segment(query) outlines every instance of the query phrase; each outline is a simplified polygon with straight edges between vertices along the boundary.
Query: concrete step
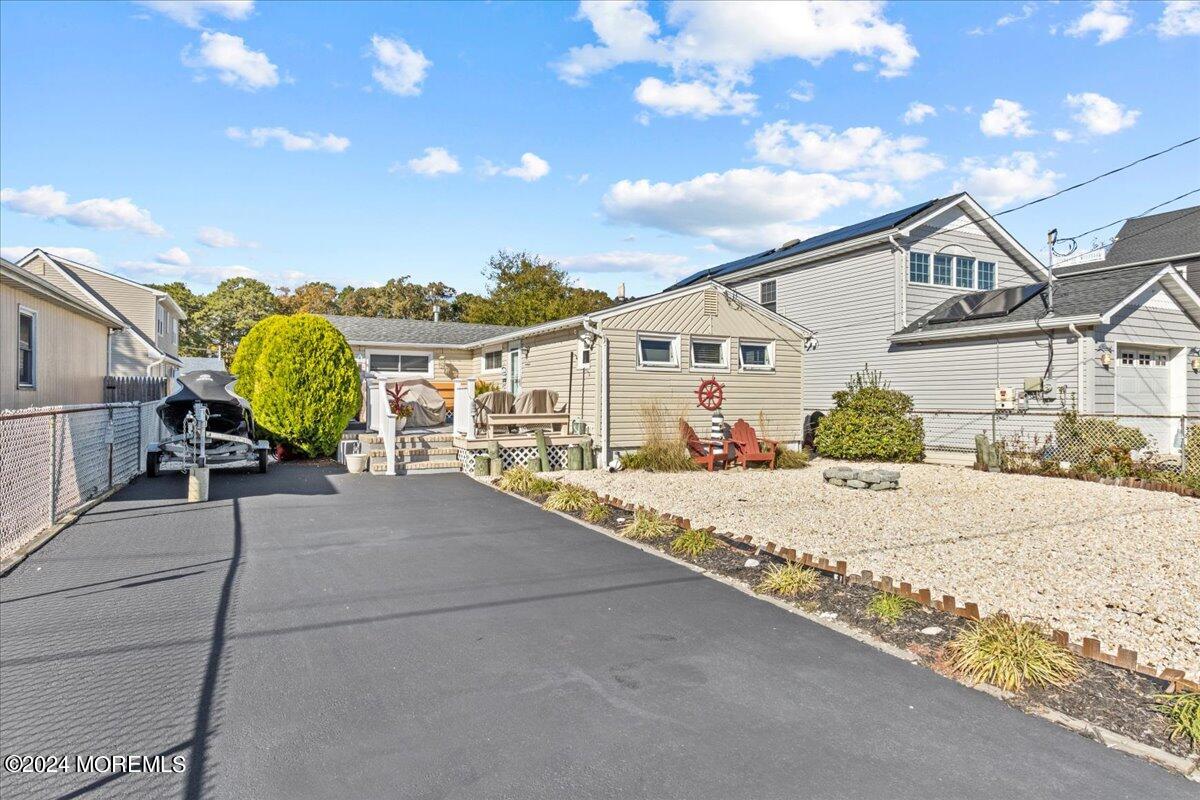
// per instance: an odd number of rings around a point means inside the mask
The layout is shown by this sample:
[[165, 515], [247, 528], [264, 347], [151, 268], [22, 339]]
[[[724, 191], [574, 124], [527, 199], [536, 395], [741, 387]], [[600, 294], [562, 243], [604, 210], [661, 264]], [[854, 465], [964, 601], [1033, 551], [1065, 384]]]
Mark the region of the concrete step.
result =
[[[398, 461], [396, 465], [397, 475], [403, 475], [413, 473], [426, 474], [448, 472], [461, 472], [462, 463], [455, 459], [443, 459], [439, 460], [407, 461]], [[370, 474], [384, 475], [387, 469], [386, 459], [373, 457], [370, 460]]]
[[[434, 443], [447, 443], [453, 441], [453, 433], [413, 434], [407, 435], [402, 432], [397, 435], [397, 447], [406, 447]], [[357, 438], [359, 442], [365, 445], [378, 445], [383, 443], [383, 436], [373, 433], [359, 434]]]
[[[458, 452], [457, 448], [451, 447], [439, 447], [430, 446], [426, 447], [409, 447], [403, 448], [397, 447], [396, 454], [398, 460], [426, 460], [438, 456], [449, 456], [456, 457]], [[381, 446], [370, 447], [367, 452], [370, 457], [386, 459], [386, 450]]]

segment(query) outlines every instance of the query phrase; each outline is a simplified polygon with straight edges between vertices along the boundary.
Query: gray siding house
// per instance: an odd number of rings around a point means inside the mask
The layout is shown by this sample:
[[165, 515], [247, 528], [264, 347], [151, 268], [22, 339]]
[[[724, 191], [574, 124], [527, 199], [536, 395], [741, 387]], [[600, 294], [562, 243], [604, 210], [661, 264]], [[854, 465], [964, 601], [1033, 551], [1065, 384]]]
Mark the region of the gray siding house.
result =
[[[984, 413], [997, 409], [998, 388], [1014, 389], [1022, 407], [1035, 410], [1150, 415], [1200, 414], [1200, 301], [1178, 254], [1198, 252], [1196, 217], [1179, 212], [1164, 252], [1127, 262], [1120, 251], [1137, 245], [1145, 255], [1146, 241], [1161, 230], [1141, 220], [1130, 221], [1105, 261], [1078, 266], [1051, 280], [1046, 268], [966, 193], [927, 202], [696, 273], [675, 286], [712, 278], [813, 329], [816, 341], [805, 361], [804, 396], [797, 398], [810, 422], [832, 406], [832, 396], [864, 363], [881, 370], [893, 386], [912, 395], [918, 410]], [[1163, 420], [1139, 421], [1163, 451], [1177, 447], [1180, 423]], [[957, 427], [958, 439], [941, 442], [947, 449], [963, 450], [976, 430], [970, 425]], [[939, 450], [936, 434], [928, 443]]]

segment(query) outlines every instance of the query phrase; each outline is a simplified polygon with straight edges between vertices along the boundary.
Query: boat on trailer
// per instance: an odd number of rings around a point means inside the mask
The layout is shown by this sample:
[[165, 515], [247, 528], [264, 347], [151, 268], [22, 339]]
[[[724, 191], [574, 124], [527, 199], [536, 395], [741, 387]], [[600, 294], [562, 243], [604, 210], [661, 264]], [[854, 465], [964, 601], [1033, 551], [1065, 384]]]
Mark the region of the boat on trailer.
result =
[[146, 472], [152, 478], [164, 471], [185, 471], [193, 466], [226, 469], [256, 467], [259, 473], [266, 473], [269, 457], [269, 443], [265, 440], [257, 439], [253, 417], [249, 403], [233, 391], [232, 385], [236, 379], [231, 373], [221, 371], [204, 370], [189, 373], [178, 378], [179, 388], [161, 402], [157, 412], [169, 435], [163, 440], [150, 444], [147, 450]]

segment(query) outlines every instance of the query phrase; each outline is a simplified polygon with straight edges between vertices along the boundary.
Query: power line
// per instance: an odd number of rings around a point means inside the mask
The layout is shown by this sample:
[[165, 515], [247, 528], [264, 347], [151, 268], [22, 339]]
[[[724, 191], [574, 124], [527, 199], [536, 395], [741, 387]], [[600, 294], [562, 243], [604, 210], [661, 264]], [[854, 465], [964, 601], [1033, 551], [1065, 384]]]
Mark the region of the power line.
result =
[[1060, 241], [1075, 240], [1104, 229], [1131, 220], [1146, 216], [1151, 212], [1184, 198], [1194, 194], [1200, 193], [1200, 188], [1197, 188], [1166, 201], [1160, 203], [1136, 215], [1116, 220], [1081, 233], [1070, 236], [1061, 237]]
[[[1180, 219], [1192, 216], [1200, 213], [1200, 207], [1196, 207], [1188, 211], [1179, 217], [1164, 221], [1126, 236], [1122, 237], [1121, 241], [1128, 241], [1139, 236], [1150, 233], [1166, 225], [1176, 222]], [[1081, 256], [1086, 256], [1099, 250], [1103, 249], [1104, 245], [1099, 245], [1081, 254]], [[1135, 219], [1139, 217], [1131, 217], [1128, 219]], [[1070, 255], [1074, 255], [1073, 251]]]

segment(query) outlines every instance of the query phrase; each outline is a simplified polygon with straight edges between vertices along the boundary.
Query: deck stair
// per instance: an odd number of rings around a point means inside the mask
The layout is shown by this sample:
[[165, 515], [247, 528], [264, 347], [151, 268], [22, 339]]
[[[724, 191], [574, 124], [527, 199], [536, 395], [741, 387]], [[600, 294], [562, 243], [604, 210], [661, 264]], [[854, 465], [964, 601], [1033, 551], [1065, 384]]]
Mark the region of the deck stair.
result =
[[[396, 439], [396, 471], [398, 475], [413, 474], [424, 474], [461, 471], [462, 466], [457, 457], [457, 450], [453, 445], [453, 436], [448, 433], [415, 433], [406, 435], [402, 432]], [[387, 467], [386, 454], [382, 436], [372, 433], [364, 433], [357, 436], [363, 452], [369, 455], [369, 469], [372, 474], [386, 474]]]

